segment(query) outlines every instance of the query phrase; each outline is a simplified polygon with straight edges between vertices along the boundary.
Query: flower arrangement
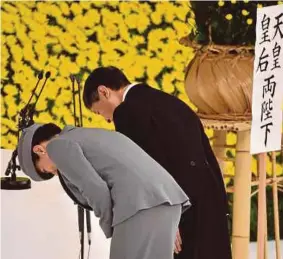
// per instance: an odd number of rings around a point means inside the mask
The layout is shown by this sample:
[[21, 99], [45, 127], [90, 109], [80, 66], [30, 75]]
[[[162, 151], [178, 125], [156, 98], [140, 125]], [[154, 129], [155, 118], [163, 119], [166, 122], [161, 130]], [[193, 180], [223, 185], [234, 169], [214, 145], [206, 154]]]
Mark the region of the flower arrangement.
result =
[[191, 1], [192, 9], [195, 15], [195, 19], [197, 30], [192, 32], [189, 36], [190, 39], [200, 44], [207, 45], [211, 42], [218, 45], [236, 45], [251, 46], [255, 44], [255, 29], [257, 8], [259, 8], [267, 6], [280, 4], [282, 1], [235, 1], [237, 0], [225, 1]]
[[[70, 73], [76, 74], [84, 82], [90, 71], [99, 66], [115, 65], [122, 69], [132, 81], [143, 81], [164, 91], [175, 95], [190, 105], [183, 86], [184, 68], [187, 62], [193, 58], [193, 51], [180, 45], [177, 40], [190, 32], [192, 26], [187, 26], [191, 11], [189, 2], [154, 2], [82, 1], [7, 1], [2, 3], [1, 14], [2, 32], [1, 92], [2, 99], [1, 106], [2, 128], [1, 147], [13, 149], [17, 142], [17, 114], [28, 100], [37, 80], [36, 75], [43, 69], [51, 72], [51, 76], [37, 104], [35, 122], [53, 121], [62, 127], [67, 124], [73, 124]], [[83, 105], [84, 125], [113, 129], [113, 125], [106, 122], [100, 116], [92, 115]]]
[[[67, 124], [73, 124], [70, 73], [79, 75], [83, 82], [91, 70], [101, 65], [105, 66], [110, 64], [122, 68], [132, 81], [144, 81], [154, 87], [176, 96], [191, 106], [184, 88], [184, 69], [188, 63], [194, 56], [193, 49], [182, 46], [178, 42], [179, 38], [188, 35], [192, 30], [196, 34], [195, 18], [189, 1], [130, 2], [106, 1], [67, 1], [7, 1], [2, 3], [1, 16], [2, 27], [1, 36], [1, 148], [14, 149], [17, 142], [17, 114], [27, 101], [36, 82], [36, 75], [40, 70], [51, 71], [51, 77], [37, 105], [37, 113], [34, 119], [37, 123], [49, 121], [56, 123], [62, 127]], [[92, 115], [83, 105], [84, 127], [99, 127], [113, 129], [113, 125], [106, 122], [100, 116]], [[235, 134], [230, 133], [227, 139], [227, 144], [235, 144], [236, 140]], [[227, 174], [233, 175], [234, 166], [232, 162], [226, 166]], [[282, 172], [282, 166], [278, 162], [276, 172]], [[256, 172], [256, 162], [254, 158], [252, 172]], [[214, 133], [210, 130], [206, 132], [210, 136]], [[268, 171], [271, 172], [271, 163], [269, 162]], [[193, 9], [197, 14], [199, 9]]]
[[[253, 60], [254, 51], [256, 18], [257, 8], [273, 5], [282, 4], [282, 1], [250, 1], [246, 0], [242, 1], [230, 0], [232, 1], [191, 1], [191, 8], [193, 12], [191, 19], [194, 19], [195, 25], [194, 29], [186, 36], [180, 39], [180, 43], [195, 48], [196, 54], [193, 60], [189, 63], [187, 71], [185, 85], [187, 93], [193, 103], [197, 106], [199, 115], [207, 118], [236, 119], [242, 120], [250, 116], [251, 103]], [[278, 175], [282, 175], [282, 158], [278, 151], [276, 158], [277, 163], [275, 171]], [[225, 173], [233, 175], [235, 167], [234, 162], [225, 162]], [[236, 135], [233, 133], [227, 133], [227, 144], [232, 145], [236, 144]], [[257, 163], [255, 157], [252, 158], [252, 173], [257, 175]], [[235, 158], [235, 150], [227, 149], [227, 155], [231, 158]], [[271, 160], [269, 159], [267, 163], [267, 172], [271, 176]]]

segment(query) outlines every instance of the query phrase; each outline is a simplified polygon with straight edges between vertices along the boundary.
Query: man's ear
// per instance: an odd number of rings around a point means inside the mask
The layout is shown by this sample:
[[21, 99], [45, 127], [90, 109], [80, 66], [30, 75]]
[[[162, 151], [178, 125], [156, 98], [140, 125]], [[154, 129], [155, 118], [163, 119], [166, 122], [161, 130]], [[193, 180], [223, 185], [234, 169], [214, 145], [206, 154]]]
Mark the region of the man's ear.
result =
[[46, 151], [44, 147], [40, 145], [35, 145], [33, 148], [33, 152], [39, 155], [42, 155], [46, 153]]
[[98, 93], [100, 98], [103, 97], [107, 99], [108, 99], [110, 95], [110, 91], [109, 90], [106, 86], [102, 85], [99, 85], [98, 88]]

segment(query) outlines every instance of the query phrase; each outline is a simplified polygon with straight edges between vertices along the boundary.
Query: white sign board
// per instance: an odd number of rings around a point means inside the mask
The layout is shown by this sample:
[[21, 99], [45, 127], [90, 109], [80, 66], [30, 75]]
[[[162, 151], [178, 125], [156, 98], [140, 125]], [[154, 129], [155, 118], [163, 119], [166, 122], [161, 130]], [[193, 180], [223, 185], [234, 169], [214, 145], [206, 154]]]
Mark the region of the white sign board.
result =
[[256, 40], [255, 50], [254, 71], [253, 85], [252, 108], [251, 144], [250, 153], [254, 154], [280, 150], [281, 148], [282, 112], [283, 90], [283, 5], [277, 5], [268, 7], [257, 9]]

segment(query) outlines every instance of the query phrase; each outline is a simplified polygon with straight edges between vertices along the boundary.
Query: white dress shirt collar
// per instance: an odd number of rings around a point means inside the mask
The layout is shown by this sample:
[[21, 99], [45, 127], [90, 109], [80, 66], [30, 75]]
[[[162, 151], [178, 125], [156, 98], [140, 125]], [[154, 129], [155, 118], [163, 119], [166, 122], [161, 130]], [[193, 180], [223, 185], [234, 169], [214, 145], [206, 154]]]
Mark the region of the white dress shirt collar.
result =
[[134, 86], [138, 84], [139, 83], [135, 82], [127, 86], [123, 94], [123, 98], [122, 101], [124, 101], [129, 90]]

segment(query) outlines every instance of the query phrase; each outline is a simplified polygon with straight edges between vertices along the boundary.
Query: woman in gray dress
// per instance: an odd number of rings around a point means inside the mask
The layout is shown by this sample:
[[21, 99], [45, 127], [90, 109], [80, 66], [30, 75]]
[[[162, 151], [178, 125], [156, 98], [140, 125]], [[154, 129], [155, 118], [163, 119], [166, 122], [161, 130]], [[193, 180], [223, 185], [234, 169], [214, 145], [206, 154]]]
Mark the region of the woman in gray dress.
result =
[[55, 175], [59, 176], [67, 191], [80, 203], [93, 209], [96, 216], [100, 218], [100, 225], [107, 238], [111, 238], [110, 259], [172, 259], [175, 240], [181, 213], [190, 206], [189, 199], [169, 173], [132, 141], [122, 134], [108, 130], [70, 127], [66, 127], [62, 130], [54, 124], [34, 124], [23, 131], [18, 147], [18, 154], [20, 165], [24, 173], [36, 181], [46, 180]]

